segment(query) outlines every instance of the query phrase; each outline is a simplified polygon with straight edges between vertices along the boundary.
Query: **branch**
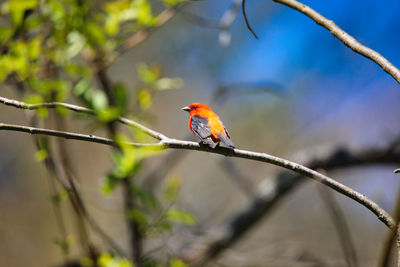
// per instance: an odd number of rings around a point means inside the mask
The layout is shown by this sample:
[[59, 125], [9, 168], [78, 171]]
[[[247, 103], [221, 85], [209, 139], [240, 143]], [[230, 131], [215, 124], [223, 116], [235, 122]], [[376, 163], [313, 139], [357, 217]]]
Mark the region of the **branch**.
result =
[[[236, 214], [226, 221], [223, 225], [209, 231], [211, 235], [201, 236], [189, 245], [185, 244], [180, 251], [181, 257], [187, 261], [196, 263], [200, 266], [209, 260], [215, 258], [222, 253], [225, 249], [230, 247], [240, 240], [245, 234], [259, 223], [263, 219], [270, 214], [273, 210], [284, 197], [289, 195], [292, 190], [305, 181], [304, 176], [294, 173], [286, 171], [282, 171], [273, 179], [267, 178], [261, 182], [257, 193], [248, 207]], [[325, 159], [309, 160], [307, 165], [314, 169], [332, 170], [334, 169], [361, 165], [382, 164], [400, 164], [400, 151], [393, 149], [392, 144], [398, 142], [392, 142], [384, 149], [370, 149], [354, 152], [344, 149], [340, 149], [334, 152]]]
[[245, 8], [246, 2], [246, 0], [242, 0], [242, 11], [243, 15], [246, 25], [249, 30], [254, 36], [257, 40], [258, 38], [258, 37], [252, 28], [249, 22], [247, 17]]
[[344, 31], [333, 22], [333, 21], [326, 18], [308, 6], [301, 3], [295, 0], [274, 0], [272, 1], [280, 3], [296, 10], [304, 14], [313, 20], [319, 25], [327, 29], [333, 35], [351, 49], [355, 52], [371, 60], [377, 64], [386, 72], [390, 75], [400, 84], [400, 70], [397, 68], [389, 61], [379, 53], [369, 48], [362, 44], [353, 37]]
[[[391, 229], [396, 230], [396, 225], [394, 220], [387, 212], [374, 202], [360, 193], [324, 175], [302, 165], [277, 157], [268, 154], [244, 150], [221, 147], [214, 149], [195, 142], [185, 141], [168, 138], [159, 142], [154, 144], [128, 143], [135, 147], [143, 147], [151, 149], [181, 149], [201, 151], [232, 157], [242, 158], [271, 164], [282, 167], [295, 172], [299, 174], [313, 179], [320, 183], [324, 184], [354, 200], [364, 206], [376, 215], [380, 221], [381, 221]], [[47, 135], [98, 143], [112, 146], [116, 145], [114, 141], [110, 139], [96, 136], [51, 130], [15, 125], [0, 123], [0, 130], [18, 131], [32, 134]]]
[[[33, 104], [29, 104], [24, 102], [6, 98], [0, 96], [0, 102], [6, 105], [15, 107], [20, 109], [35, 110], [41, 108], [54, 108], [61, 107], [75, 112], [87, 114], [92, 115], [96, 115], [95, 111], [84, 107], [78, 106], [71, 104], [59, 102], [43, 103]], [[129, 119], [122, 117], [118, 117], [117, 121], [128, 126], [136, 128], [140, 130], [150, 136], [154, 138], [159, 140], [163, 140], [168, 139], [166, 136], [151, 129], [143, 125]]]

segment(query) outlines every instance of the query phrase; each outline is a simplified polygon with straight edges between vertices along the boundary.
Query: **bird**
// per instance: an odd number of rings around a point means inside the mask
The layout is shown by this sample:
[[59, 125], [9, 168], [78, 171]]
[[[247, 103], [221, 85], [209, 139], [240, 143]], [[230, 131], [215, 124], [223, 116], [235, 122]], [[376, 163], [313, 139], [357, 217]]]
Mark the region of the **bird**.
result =
[[201, 140], [200, 143], [201, 144], [207, 145], [214, 149], [221, 142], [226, 146], [230, 148], [235, 148], [235, 146], [231, 140], [227, 130], [218, 116], [218, 115], [213, 112], [210, 107], [202, 103], [193, 103], [188, 106], [182, 108], [182, 110], [189, 112], [190, 116], [189, 123], [189, 127], [192, 132]]

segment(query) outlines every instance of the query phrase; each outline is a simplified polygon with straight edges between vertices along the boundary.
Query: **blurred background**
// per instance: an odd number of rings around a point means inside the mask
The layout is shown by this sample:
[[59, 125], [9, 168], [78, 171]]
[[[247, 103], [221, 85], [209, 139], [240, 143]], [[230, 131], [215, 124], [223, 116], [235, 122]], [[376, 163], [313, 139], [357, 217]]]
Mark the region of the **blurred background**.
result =
[[[179, 109], [193, 102], [204, 102], [220, 115], [237, 148], [268, 153], [310, 166], [316, 162], [328, 159], [339, 149], [358, 155], [366, 151], [373, 156], [379, 156], [375, 151], [386, 151], [393, 147], [393, 142], [399, 138], [400, 94], [398, 83], [373, 62], [354, 52], [305, 15], [272, 1], [247, 1], [246, 8], [248, 18], [259, 39], [255, 39], [247, 28], [237, 1], [191, 1], [177, 10], [173, 17], [142, 42], [122, 55], [106, 71], [113, 83], [122, 83], [126, 87], [130, 101], [128, 110], [136, 112], [135, 91], [141, 84], [137, 69], [142, 64], [161, 67], [162, 76], [181, 78], [184, 84], [180, 88], [159, 91], [153, 95], [150, 106], [134, 118], [171, 138], [197, 140], [188, 132], [188, 115]], [[321, 186], [309, 179], [303, 179], [252, 224], [246, 225], [244, 232], [206, 264], [213, 266], [372, 266], [376, 264], [386, 228], [369, 210], [350, 199], [330, 190], [347, 223], [357, 260], [355, 265], [347, 261], [340, 238]], [[258, 196], [265, 196], [278, 180], [283, 170], [272, 165], [200, 152], [168, 150], [157, 156], [146, 158], [141, 171], [135, 178], [142, 187], [159, 196], [170, 179], [179, 180], [180, 188], [174, 206], [188, 212], [197, 218], [194, 225], [177, 224], [165, 235], [147, 235], [144, 246], [148, 254], [160, 259], [173, 255], [180, 257], [196, 257], [210, 242], [229, 232], [232, 220], [252, 207]], [[28, 134], [1, 131], [0, 143], [0, 266], [58, 266], [66, 260], [82, 257], [71, 208], [67, 201], [61, 201], [70, 250], [67, 257], [59, 245], [60, 229], [51, 199], [52, 180], [43, 163], [38, 161], [35, 143]], [[68, 139], [64, 144], [78, 178], [77, 186], [88, 210], [101, 228], [122, 248], [127, 249], [128, 245], [121, 187], [107, 196], [100, 192], [104, 177], [113, 167], [112, 148]], [[400, 35], [396, 34], [400, 24], [400, 3], [396, 1], [303, 1], [308, 5], [335, 23], [362, 43], [380, 53], [396, 66], [400, 66]], [[399, 158], [395, 156], [388, 159], [378, 159], [325, 169], [328, 175], [364, 194], [389, 212], [393, 209], [399, 185], [399, 176], [393, 173]], [[106, 130], [85, 119], [78, 119], [68, 113], [65, 126], [68, 131], [107, 136]], [[31, 113], [0, 105], [0, 122], [26, 125]], [[1, 86], [1, 96], [23, 100], [12, 84], [4, 82]], [[102, 251], [108, 248], [96, 234], [90, 229], [92, 242]], [[216, 28], [230, 14], [235, 20], [225, 29]], [[156, 15], [165, 8], [159, 1], [151, 4]], [[46, 119], [56, 125], [57, 116], [50, 114]], [[65, 102], [80, 103], [71, 95]], [[102, 1], [97, 8], [101, 9], [108, 1]]]

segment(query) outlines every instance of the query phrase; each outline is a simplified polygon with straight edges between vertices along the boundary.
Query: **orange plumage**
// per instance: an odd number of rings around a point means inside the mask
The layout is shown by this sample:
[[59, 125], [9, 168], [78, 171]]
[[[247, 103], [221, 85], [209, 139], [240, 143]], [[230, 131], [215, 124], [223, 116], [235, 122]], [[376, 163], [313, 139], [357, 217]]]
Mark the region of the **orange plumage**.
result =
[[210, 107], [202, 103], [193, 103], [187, 107], [181, 109], [190, 112], [189, 126], [191, 131], [197, 136], [201, 139], [201, 143], [206, 144], [213, 148], [214, 148], [221, 142], [227, 146], [235, 149], [235, 146], [232, 142], [228, 133], [218, 115], [213, 112]]

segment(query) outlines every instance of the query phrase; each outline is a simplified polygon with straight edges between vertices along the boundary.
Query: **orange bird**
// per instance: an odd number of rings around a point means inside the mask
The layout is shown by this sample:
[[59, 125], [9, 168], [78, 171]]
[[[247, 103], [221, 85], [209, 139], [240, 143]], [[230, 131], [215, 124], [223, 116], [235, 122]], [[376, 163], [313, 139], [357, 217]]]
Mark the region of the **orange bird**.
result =
[[213, 148], [214, 148], [221, 142], [225, 145], [231, 148], [235, 148], [235, 146], [232, 142], [228, 133], [218, 115], [213, 112], [210, 107], [202, 103], [194, 103], [181, 109], [190, 113], [190, 117], [189, 124], [190, 129], [195, 135], [201, 139], [201, 143], [206, 144]]

